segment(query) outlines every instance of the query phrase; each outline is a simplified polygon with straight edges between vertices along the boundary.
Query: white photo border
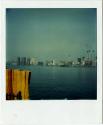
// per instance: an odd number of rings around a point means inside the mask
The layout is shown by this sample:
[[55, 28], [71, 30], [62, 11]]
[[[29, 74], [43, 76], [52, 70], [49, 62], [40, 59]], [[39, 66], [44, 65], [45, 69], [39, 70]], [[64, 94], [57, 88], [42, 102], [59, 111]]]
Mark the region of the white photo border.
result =
[[[0, 96], [1, 102], [2, 123], [9, 124], [31, 124], [46, 125], [51, 124], [49, 125], [56, 124], [64, 124], [66, 125], [70, 123], [72, 124], [83, 123], [94, 123], [98, 124], [102, 123], [102, 2], [101, 0], [97, 0], [83, 1], [81, 0], [73, 1], [31, 1], [27, 0], [21, 1], [9, 1], [3, 2], [2, 1], [2, 5], [0, 9], [1, 15], [1, 25], [0, 23], [1, 28], [1, 32], [0, 37], [2, 42], [0, 44], [0, 51], [1, 49], [0, 56], [0, 61], [1, 69], [0, 73], [1, 73], [0, 78], [0, 82], [1, 82], [0, 86], [1, 98]], [[60, 101], [56, 100], [48, 100], [50, 101], [45, 100], [45, 101], [41, 100], [35, 101], [36, 100], [22, 101], [6, 101], [5, 96], [6, 98], [5, 86], [6, 81], [5, 77], [6, 59], [6, 8], [97, 8], [97, 100], [64, 100]]]

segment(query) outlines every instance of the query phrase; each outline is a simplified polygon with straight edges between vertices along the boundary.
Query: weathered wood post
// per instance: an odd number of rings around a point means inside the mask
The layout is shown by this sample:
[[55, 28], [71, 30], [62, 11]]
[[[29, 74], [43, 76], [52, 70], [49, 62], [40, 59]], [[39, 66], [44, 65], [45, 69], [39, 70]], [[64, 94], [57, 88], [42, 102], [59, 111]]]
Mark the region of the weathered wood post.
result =
[[30, 76], [31, 72], [27, 70], [12, 69], [6, 69], [6, 99], [9, 100], [19, 100], [23, 99], [21, 100], [29, 99], [29, 90]]

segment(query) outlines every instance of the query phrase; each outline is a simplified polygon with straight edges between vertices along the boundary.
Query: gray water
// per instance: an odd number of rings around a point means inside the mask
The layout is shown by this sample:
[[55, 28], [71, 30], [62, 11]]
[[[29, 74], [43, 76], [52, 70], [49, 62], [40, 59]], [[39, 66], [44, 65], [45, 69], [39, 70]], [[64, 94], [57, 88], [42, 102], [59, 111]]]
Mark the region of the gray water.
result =
[[30, 89], [30, 99], [32, 100], [47, 99], [67, 99], [71, 100], [80, 99], [96, 99], [97, 97], [97, 71], [96, 67], [56, 67], [38, 66], [21, 66], [17, 68], [23, 69], [27, 69], [31, 71]]

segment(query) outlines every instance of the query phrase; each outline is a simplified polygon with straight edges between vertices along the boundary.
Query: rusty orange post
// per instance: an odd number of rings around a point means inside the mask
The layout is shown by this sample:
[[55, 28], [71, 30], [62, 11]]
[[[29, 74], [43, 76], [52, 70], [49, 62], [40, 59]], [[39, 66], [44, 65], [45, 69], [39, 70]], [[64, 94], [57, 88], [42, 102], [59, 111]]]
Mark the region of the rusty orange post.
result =
[[9, 100], [13, 100], [11, 99], [16, 100], [20, 99], [24, 100], [29, 99], [29, 84], [30, 76], [31, 72], [27, 70], [12, 69], [6, 69], [6, 99]]

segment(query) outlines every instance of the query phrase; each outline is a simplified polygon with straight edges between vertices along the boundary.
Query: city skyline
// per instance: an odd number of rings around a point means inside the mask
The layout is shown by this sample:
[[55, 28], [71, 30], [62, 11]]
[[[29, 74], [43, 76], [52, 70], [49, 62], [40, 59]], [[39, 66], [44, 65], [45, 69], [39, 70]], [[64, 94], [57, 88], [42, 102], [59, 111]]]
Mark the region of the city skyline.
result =
[[25, 55], [29, 57], [36, 57], [42, 60], [51, 59], [51, 58], [60, 60], [61, 59], [67, 59], [70, 55], [73, 60], [77, 57], [87, 56], [87, 50], [95, 50], [95, 54], [96, 56], [96, 51], [97, 45], [96, 47], [97, 39], [97, 32], [96, 25], [97, 27], [96, 20], [96, 9], [94, 8], [77, 8], [79, 9], [73, 8], [57, 8], [59, 9], [53, 8], [41, 8], [43, 9], [37, 8], [39, 9], [7, 9], [6, 12], [6, 29], [7, 27], [6, 38], [7, 43], [6, 46], [6, 58], [7, 60], [11, 60], [19, 56], [25, 57]]

